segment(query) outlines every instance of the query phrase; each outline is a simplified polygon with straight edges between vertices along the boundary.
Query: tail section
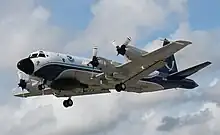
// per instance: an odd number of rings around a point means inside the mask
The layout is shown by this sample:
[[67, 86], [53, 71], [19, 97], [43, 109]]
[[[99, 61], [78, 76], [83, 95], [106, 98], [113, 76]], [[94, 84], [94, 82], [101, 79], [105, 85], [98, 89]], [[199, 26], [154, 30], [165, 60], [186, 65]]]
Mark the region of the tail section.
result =
[[[166, 59], [165, 62], [166, 62], [165, 66], [159, 69], [158, 71], [166, 74], [172, 74], [178, 72], [177, 64], [176, 63], [175, 57], [176, 56], [172, 55]], [[171, 42], [166, 39], [164, 39], [163, 46], [165, 46], [169, 44]]]
[[195, 73], [211, 64], [212, 63], [208, 61], [203, 63], [202, 63], [198, 65], [192, 67], [179, 72], [174, 73], [168, 76], [167, 79], [175, 80], [176, 79], [180, 80], [185, 78]]

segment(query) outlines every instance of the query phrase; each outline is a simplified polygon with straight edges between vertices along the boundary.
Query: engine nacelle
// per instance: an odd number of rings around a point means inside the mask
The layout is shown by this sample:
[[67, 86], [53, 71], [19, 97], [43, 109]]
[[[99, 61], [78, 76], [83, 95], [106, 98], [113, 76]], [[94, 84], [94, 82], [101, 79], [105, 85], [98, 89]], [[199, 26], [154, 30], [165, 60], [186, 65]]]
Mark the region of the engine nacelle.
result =
[[99, 59], [98, 62], [99, 60], [99, 65], [96, 67], [101, 70], [106, 74], [111, 74], [115, 71], [115, 67], [112, 63], [111, 60], [108, 60], [104, 58], [100, 57], [97, 59]]
[[122, 79], [126, 78], [125, 77], [125, 76], [119, 73], [115, 72], [113, 74], [113, 78]]

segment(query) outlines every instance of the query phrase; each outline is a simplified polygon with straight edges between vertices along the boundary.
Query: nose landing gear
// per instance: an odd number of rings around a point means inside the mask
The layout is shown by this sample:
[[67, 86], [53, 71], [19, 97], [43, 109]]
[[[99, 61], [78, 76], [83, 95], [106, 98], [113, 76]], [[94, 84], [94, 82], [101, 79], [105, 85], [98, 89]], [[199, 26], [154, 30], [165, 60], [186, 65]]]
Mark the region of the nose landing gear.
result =
[[40, 84], [39, 86], [38, 84], [38, 89], [40, 90], [44, 90], [45, 89], [45, 85], [44, 84]]
[[44, 90], [45, 88], [46, 80], [42, 80], [44, 81], [42, 83], [38, 85], [38, 89], [40, 90]]
[[71, 107], [73, 104], [73, 102], [71, 98], [68, 99], [63, 101], [63, 106], [66, 108]]

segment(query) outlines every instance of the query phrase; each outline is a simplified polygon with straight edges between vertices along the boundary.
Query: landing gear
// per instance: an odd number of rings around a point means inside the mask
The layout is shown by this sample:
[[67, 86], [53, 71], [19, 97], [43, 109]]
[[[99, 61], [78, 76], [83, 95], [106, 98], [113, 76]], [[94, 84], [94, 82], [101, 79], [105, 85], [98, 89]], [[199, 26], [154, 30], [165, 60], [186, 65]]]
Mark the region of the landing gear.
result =
[[119, 92], [124, 91], [126, 89], [126, 85], [123, 83], [119, 83], [121, 84], [116, 84], [115, 87], [116, 91]]
[[71, 98], [68, 99], [63, 101], [63, 105], [65, 108], [70, 107], [73, 105], [73, 102]]
[[43, 83], [38, 85], [38, 89], [40, 90], [44, 90], [45, 88], [46, 80], [43, 80]]
[[45, 89], [45, 85], [44, 84], [40, 84], [39, 86], [38, 84], [38, 89], [40, 90], [44, 90]]

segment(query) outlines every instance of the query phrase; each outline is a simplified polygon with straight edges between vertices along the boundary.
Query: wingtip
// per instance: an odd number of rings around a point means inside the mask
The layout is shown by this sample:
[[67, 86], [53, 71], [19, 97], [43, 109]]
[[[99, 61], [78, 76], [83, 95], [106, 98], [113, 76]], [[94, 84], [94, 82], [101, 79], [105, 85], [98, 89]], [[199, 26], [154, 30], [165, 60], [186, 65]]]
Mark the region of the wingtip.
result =
[[190, 41], [183, 40], [180, 40], [176, 41], [176, 42], [186, 46], [192, 44], [192, 42]]
[[207, 66], [213, 63], [209, 61], [206, 61], [205, 63]]

